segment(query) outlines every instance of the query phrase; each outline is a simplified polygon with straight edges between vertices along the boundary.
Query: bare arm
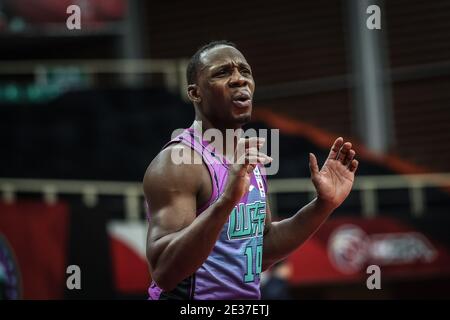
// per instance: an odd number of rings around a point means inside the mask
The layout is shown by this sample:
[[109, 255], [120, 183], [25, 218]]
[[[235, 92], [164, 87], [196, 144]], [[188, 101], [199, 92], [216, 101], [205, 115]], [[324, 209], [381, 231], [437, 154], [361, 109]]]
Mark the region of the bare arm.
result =
[[170, 155], [173, 148], [190, 148], [180, 145], [166, 148], [150, 165], [144, 177], [144, 191], [151, 213], [147, 244], [147, 255], [154, 280], [164, 291], [170, 291], [180, 282], [195, 272], [207, 258], [213, 248], [226, 221], [233, 208], [248, 188], [251, 172], [255, 166], [248, 165], [234, 166], [230, 172], [225, 191], [218, 200], [196, 218], [197, 196], [204, 184], [204, 175], [210, 175], [204, 165], [186, 164], [177, 165], [172, 162]]
[[[263, 256], [263, 270], [265, 270], [278, 261], [284, 258], [300, 246], [314, 234], [317, 229], [323, 224], [332, 212], [332, 209], [323, 205], [316, 198], [299, 210], [296, 214], [289, 218], [276, 222], [270, 222], [266, 224], [264, 239]], [[268, 216], [270, 216], [270, 209], [268, 209]]]
[[170, 157], [172, 150], [188, 147], [179, 145], [165, 149], [149, 167], [144, 178], [144, 191], [151, 213], [148, 236], [147, 254], [152, 272], [152, 276], [156, 283], [164, 290], [171, 290], [181, 281], [191, 275], [200, 267], [211, 251], [228, 216], [234, 204], [221, 199], [211, 206], [196, 219], [197, 195], [201, 188], [201, 181], [206, 169], [203, 164], [183, 164], [177, 165], [172, 162]]
[[354, 179], [354, 175], [358, 165], [358, 161], [354, 160], [355, 152], [349, 142], [344, 143], [342, 138], [338, 138], [333, 145], [326, 161], [320, 172], [315, 156], [310, 153], [310, 167], [312, 180], [317, 192], [317, 197], [291, 217], [278, 222], [271, 222], [271, 216], [270, 209], [267, 203], [267, 216], [263, 252], [263, 270], [278, 261], [284, 258], [311, 237], [326, 220], [329, 216], [346, 198], [350, 192]]

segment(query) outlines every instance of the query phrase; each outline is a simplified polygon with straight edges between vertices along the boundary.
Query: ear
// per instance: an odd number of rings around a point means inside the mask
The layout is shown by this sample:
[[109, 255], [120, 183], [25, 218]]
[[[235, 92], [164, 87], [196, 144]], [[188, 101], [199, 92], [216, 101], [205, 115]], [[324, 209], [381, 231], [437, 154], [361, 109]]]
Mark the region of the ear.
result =
[[194, 103], [199, 104], [201, 101], [201, 97], [199, 93], [199, 89], [197, 85], [195, 84], [190, 84], [189, 86], [188, 84], [187, 92], [189, 99]]

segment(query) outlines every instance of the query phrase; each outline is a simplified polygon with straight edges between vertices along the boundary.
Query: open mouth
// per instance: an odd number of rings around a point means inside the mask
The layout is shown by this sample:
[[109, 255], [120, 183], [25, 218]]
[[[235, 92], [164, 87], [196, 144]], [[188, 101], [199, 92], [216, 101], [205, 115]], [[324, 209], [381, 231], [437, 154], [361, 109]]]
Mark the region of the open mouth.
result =
[[248, 100], [250, 100], [250, 98], [246, 96], [243, 96], [233, 99], [239, 101], [244, 102]]
[[245, 98], [247, 99], [241, 99], [233, 100], [233, 105], [239, 108], [249, 108], [251, 105], [251, 99]]
[[243, 108], [247, 108], [251, 106], [251, 97], [249, 93], [245, 92], [241, 92], [233, 97], [233, 104], [238, 107]]

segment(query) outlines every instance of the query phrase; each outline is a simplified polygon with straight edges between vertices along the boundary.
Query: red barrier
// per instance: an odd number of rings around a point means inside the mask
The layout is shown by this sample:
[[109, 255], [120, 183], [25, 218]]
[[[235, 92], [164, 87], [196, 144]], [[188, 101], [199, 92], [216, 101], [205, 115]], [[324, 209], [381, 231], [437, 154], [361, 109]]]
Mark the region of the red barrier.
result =
[[359, 282], [368, 278], [367, 267], [371, 265], [380, 266], [383, 280], [413, 280], [445, 276], [450, 276], [450, 254], [448, 248], [432, 240], [428, 236], [393, 218], [377, 218], [373, 219], [351, 218], [338, 218], [330, 220], [322, 226], [314, 236], [287, 258], [293, 267], [293, 274], [290, 280], [292, 284], [314, 284], [348, 282]]
[[11, 204], [0, 203], [0, 231], [6, 238], [12, 248], [17, 261], [22, 282], [24, 299], [63, 299], [66, 285], [66, 258], [68, 234], [68, 207], [63, 203], [58, 203], [50, 206], [40, 202], [23, 202]]

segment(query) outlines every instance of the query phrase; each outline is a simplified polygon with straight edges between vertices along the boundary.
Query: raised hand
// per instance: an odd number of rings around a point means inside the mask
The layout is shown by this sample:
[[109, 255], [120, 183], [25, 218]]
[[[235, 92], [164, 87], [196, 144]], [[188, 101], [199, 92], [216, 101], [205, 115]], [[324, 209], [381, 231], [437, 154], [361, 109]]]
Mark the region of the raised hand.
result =
[[311, 179], [316, 189], [318, 200], [321, 201], [334, 210], [346, 199], [350, 192], [353, 185], [355, 173], [358, 166], [358, 161], [354, 159], [356, 152], [352, 149], [352, 145], [349, 141], [344, 143], [342, 136], [336, 139], [324, 164], [320, 170], [315, 155], [311, 153], [309, 155], [309, 163], [311, 174]]
[[272, 158], [261, 152], [259, 150], [265, 142], [265, 138], [250, 137], [252, 138], [242, 138], [238, 141], [235, 153], [235, 162], [231, 167], [229, 171], [228, 177], [223, 196], [231, 201], [236, 202], [240, 200], [248, 191], [251, 175], [257, 164], [264, 164], [272, 162]]

